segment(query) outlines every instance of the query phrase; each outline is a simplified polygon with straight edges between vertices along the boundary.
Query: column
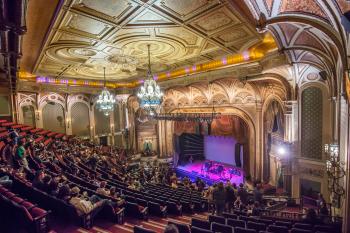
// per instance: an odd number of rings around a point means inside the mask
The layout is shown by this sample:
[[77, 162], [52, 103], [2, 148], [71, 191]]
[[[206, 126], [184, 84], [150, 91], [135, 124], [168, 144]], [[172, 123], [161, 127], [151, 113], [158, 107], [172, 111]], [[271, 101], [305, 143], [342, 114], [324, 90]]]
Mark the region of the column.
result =
[[[112, 111], [110, 114], [110, 133], [111, 141], [110, 141], [111, 143], [110, 144], [114, 146], [115, 146], [115, 136], [114, 138], [115, 132], [115, 127], [114, 122], [115, 122], [114, 120], [116, 116], [115, 115], [115, 111]], [[115, 107], [117, 107], [116, 105]]]
[[91, 106], [89, 109], [89, 113], [90, 117], [89, 115], [90, 125], [90, 139], [91, 141], [95, 141], [95, 125], [94, 110], [94, 106]]
[[253, 174], [253, 178], [257, 180], [261, 180], [262, 178], [263, 164], [263, 151], [262, 147], [263, 143], [263, 120], [262, 107], [262, 103], [257, 103], [256, 106], [256, 152], [255, 156], [256, 160], [254, 165], [255, 167], [254, 168], [255, 174]]
[[72, 135], [72, 131], [71, 118], [71, 111], [68, 111], [68, 109], [65, 113], [65, 118], [66, 134], [68, 135]]
[[163, 131], [162, 128], [163, 128], [162, 124], [163, 126], [163, 122], [162, 120], [158, 120], [157, 125], [157, 134], [158, 150], [159, 156], [160, 158], [163, 154], [164, 150], [163, 146], [163, 142], [162, 138], [163, 139], [162, 135]]

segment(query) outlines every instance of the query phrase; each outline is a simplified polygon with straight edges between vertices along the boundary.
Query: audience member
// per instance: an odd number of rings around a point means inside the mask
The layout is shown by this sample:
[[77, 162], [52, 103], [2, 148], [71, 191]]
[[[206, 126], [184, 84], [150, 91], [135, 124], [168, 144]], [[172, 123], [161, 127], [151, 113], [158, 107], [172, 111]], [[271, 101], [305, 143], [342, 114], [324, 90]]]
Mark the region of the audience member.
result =
[[216, 210], [216, 214], [218, 215], [222, 215], [222, 213], [224, 210], [225, 206], [226, 196], [224, 186], [222, 182], [219, 182], [218, 186], [214, 189], [213, 194], [213, 199], [215, 204]]

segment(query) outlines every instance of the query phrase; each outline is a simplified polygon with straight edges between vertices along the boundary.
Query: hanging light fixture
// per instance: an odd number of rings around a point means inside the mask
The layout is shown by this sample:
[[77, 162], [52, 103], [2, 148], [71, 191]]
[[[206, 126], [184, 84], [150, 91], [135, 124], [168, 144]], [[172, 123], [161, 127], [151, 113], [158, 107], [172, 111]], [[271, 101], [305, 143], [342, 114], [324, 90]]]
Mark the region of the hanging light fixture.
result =
[[162, 101], [163, 93], [153, 77], [151, 69], [150, 56], [150, 46], [149, 44], [147, 45], [148, 49], [148, 70], [146, 79], [145, 79], [143, 84], [139, 89], [137, 93], [137, 97], [139, 98], [140, 107], [147, 111], [150, 115], [154, 115], [156, 113], [156, 109], [161, 105]]
[[105, 66], [104, 69], [104, 87], [102, 91], [99, 95], [97, 100], [96, 102], [98, 110], [104, 113], [104, 115], [108, 116], [114, 109], [115, 100], [114, 95], [109, 92], [106, 87]]

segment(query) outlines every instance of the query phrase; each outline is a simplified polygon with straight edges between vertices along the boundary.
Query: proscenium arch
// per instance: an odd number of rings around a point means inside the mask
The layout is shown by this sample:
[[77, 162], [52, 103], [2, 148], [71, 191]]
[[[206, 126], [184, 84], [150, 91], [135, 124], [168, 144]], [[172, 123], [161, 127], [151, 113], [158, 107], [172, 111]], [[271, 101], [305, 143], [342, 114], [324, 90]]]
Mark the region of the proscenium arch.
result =
[[[250, 153], [249, 164], [249, 172], [252, 178], [260, 177], [260, 174], [258, 174], [258, 164], [263, 158], [257, 158], [257, 140], [256, 127], [252, 118], [248, 112], [243, 109], [238, 107], [228, 106], [220, 106], [215, 109], [225, 115], [232, 115], [236, 116], [240, 118], [244, 121], [248, 128], [249, 132], [249, 149]], [[191, 112], [195, 113], [200, 112], [211, 112], [213, 106], [203, 106], [199, 107], [195, 107], [175, 108], [170, 110], [166, 113], [184, 112], [184, 110], [190, 110], [185, 112]], [[189, 111], [194, 108], [197, 111]], [[224, 109], [224, 111], [220, 111], [220, 109]]]

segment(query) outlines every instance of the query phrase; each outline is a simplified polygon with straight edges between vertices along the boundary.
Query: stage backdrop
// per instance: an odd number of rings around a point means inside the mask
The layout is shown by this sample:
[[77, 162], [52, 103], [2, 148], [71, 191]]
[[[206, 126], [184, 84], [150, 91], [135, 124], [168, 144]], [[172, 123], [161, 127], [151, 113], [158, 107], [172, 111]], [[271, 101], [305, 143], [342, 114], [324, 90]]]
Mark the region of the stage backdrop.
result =
[[233, 137], [217, 136], [205, 136], [204, 141], [204, 150], [205, 158], [208, 160], [216, 161], [231, 165], [236, 166], [235, 157], [235, 146], [237, 142]]

